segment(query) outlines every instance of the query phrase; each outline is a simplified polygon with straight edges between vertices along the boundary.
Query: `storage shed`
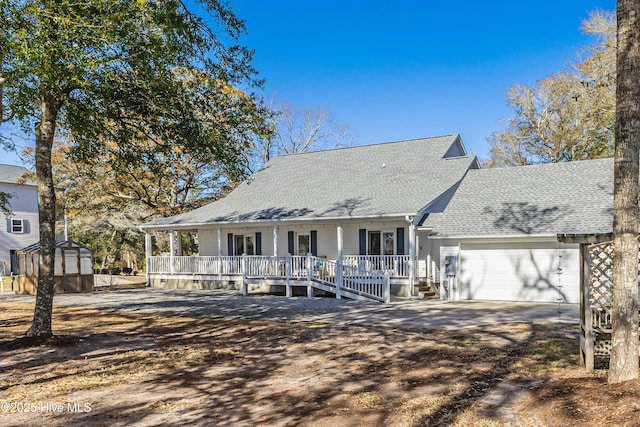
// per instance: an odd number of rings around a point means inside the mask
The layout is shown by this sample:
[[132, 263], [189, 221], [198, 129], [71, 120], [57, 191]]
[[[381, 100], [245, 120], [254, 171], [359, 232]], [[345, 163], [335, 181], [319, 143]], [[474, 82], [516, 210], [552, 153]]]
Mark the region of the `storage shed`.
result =
[[[93, 264], [93, 258], [91, 250], [70, 240], [56, 243], [54, 276], [56, 293], [75, 292], [90, 292], [94, 290]], [[37, 290], [37, 283], [39, 255], [41, 249], [39, 241], [16, 252], [18, 275], [16, 292], [20, 294], [35, 294]]]

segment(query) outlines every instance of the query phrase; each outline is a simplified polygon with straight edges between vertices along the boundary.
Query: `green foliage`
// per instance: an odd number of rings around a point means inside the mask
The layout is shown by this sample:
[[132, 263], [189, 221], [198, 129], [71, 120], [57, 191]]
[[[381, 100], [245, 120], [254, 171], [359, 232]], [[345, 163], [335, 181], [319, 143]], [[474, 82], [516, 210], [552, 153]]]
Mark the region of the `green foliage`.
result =
[[586, 51], [581, 59], [571, 65], [568, 70], [557, 73], [537, 82], [535, 86], [516, 85], [510, 88], [507, 94], [508, 105], [514, 110], [514, 115], [506, 121], [506, 128], [492, 134], [489, 140], [491, 147], [489, 166], [505, 166], [568, 161], [608, 157], [613, 156], [615, 112], [615, 52], [615, 14], [595, 11], [583, 25], [583, 30], [596, 38], [596, 42]]
[[[87, 2], [72, 0], [0, 0], [0, 100], [0, 119], [11, 117], [27, 131], [35, 130], [36, 173], [39, 184], [41, 243], [40, 272], [34, 319], [29, 335], [51, 335], [51, 299], [53, 288], [53, 261], [56, 176], [52, 177], [51, 154], [54, 135], [64, 132], [69, 142], [67, 156], [82, 165], [79, 169], [99, 182], [126, 182], [124, 196], [150, 207], [156, 203], [152, 196], [134, 197], [135, 192], [154, 193], [144, 186], [150, 179], [161, 187], [172, 184], [161, 180], [167, 175], [162, 171], [174, 158], [195, 159], [212, 165], [212, 175], [227, 183], [240, 179], [247, 171], [243, 156], [255, 135], [262, 132], [263, 110], [250, 91], [261, 86], [251, 62], [253, 52], [238, 43], [245, 25], [223, 0], [94, 0]], [[84, 175], [68, 182], [78, 185], [88, 182]], [[137, 208], [132, 203], [117, 212], [130, 213]], [[134, 172], [143, 171], [144, 181]]]
[[[244, 29], [243, 24], [226, 6], [213, 1], [199, 2], [200, 7], [207, 8], [224, 33], [220, 37], [199, 17], [187, 10], [181, 1], [93, 1], [88, 3], [71, 1], [5, 1], [1, 3], [8, 36], [1, 41], [0, 51], [5, 52], [2, 63], [7, 106], [27, 130], [39, 121], [39, 104], [45, 95], [61, 105], [57, 122], [73, 135], [75, 158], [82, 161], [101, 160], [106, 151], [116, 152], [119, 161], [131, 163], [148, 162], [177, 146], [194, 155], [214, 156], [234, 179], [243, 176], [242, 153], [252, 138], [252, 133], [260, 123], [257, 105], [252, 98], [237, 90], [234, 85], [254, 86], [257, 82], [254, 78], [255, 72], [250, 63], [252, 52], [236, 43]], [[148, 146], [140, 151], [141, 140]]]

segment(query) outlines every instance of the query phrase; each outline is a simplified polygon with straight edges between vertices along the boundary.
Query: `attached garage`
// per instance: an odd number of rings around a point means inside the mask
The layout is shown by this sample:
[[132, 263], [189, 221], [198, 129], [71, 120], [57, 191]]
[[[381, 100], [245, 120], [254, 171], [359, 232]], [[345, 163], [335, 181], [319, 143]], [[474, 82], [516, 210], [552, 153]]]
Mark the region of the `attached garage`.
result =
[[[558, 234], [576, 235], [610, 233], [612, 229], [613, 159], [595, 160], [525, 166], [470, 170], [443, 212], [429, 214], [419, 228], [433, 244], [441, 247], [439, 255], [457, 264], [452, 289], [448, 296], [453, 299], [466, 299], [578, 303], [580, 299], [580, 259], [578, 244], [558, 244]], [[452, 264], [440, 259], [441, 273]], [[563, 274], [558, 274], [558, 264]], [[441, 286], [447, 292], [449, 287]]]
[[[481, 242], [460, 242], [458, 275], [456, 279], [457, 292], [453, 296], [460, 299], [553, 302], [562, 302], [579, 303], [579, 256], [578, 245], [568, 245], [562, 244], [559, 249], [557, 241], [528, 242], [524, 241], [509, 241], [493, 242], [485, 241]], [[558, 266], [561, 267], [562, 274], [558, 274]]]

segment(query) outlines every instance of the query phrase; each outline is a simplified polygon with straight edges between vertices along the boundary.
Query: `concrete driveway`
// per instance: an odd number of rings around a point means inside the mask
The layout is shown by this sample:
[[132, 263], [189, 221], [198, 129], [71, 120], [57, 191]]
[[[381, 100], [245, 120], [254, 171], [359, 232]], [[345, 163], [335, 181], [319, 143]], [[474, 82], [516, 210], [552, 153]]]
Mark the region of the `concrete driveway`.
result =
[[[495, 301], [461, 301], [457, 302], [430, 300], [397, 300], [388, 305], [356, 301], [327, 298], [291, 298], [263, 295], [252, 295], [245, 297], [235, 291], [218, 290], [210, 291], [169, 290], [152, 288], [116, 291], [102, 291], [84, 294], [61, 294], [55, 296], [53, 304], [61, 306], [81, 306], [103, 310], [155, 314], [179, 315], [199, 317], [218, 317], [271, 320], [285, 322], [316, 322], [410, 329], [459, 329], [487, 325], [527, 322], [579, 323], [579, 305], [572, 304], [499, 302]], [[22, 296], [4, 293], [0, 295], [0, 301], [15, 301], [34, 302], [34, 296]]]

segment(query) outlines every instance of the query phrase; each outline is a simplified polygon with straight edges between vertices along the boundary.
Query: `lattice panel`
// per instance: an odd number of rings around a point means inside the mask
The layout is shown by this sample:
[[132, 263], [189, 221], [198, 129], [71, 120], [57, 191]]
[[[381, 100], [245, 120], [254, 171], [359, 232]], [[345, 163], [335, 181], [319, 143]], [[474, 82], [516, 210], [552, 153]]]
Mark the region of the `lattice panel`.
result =
[[590, 277], [589, 275], [590, 286], [589, 297], [592, 314], [593, 327], [603, 332], [611, 332], [611, 304], [613, 281], [613, 261], [615, 250], [612, 242], [605, 242], [589, 246], [590, 266]]
[[611, 301], [613, 281], [613, 263], [614, 251], [613, 242], [606, 242], [589, 246], [590, 266], [590, 274], [589, 279], [590, 283], [589, 298], [592, 314], [593, 327], [602, 331], [611, 331]]

